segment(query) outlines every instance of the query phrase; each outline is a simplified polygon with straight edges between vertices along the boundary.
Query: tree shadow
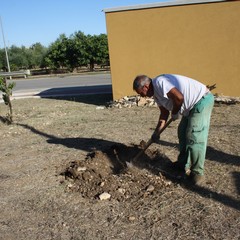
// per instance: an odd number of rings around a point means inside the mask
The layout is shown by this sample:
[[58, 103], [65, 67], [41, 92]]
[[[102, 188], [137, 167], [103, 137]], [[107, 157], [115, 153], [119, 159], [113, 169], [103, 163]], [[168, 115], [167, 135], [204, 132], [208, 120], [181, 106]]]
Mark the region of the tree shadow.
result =
[[240, 195], [240, 172], [233, 172], [232, 174], [233, 176], [233, 180], [234, 178], [236, 188], [239, 195]]
[[[74, 138], [60, 138], [53, 135], [42, 132], [31, 126], [24, 124], [17, 123], [17, 125], [29, 130], [35, 134], [45, 137], [48, 144], [62, 145], [68, 148], [73, 148], [78, 150], [82, 150], [87, 152], [86, 157], [90, 156], [91, 158], [98, 151], [100, 151], [105, 154], [106, 154], [111, 163], [113, 167], [112, 169], [114, 174], [118, 174], [125, 171], [129, 167], [127, 166], [140, 150], [138, 145], [133, 145], [128, 146], [124, 144], [117, 142], [107, 140], [103, 139], [78, 137]], [[134, 166], [141, 168], [145, 168], [149, 165], [146, 163], [150, 162], [150, 158], [147, 154], [143, 154], [141, 160], [135, 163], [134, 162]]]
[[[100, 151], [106, 154], [111, 162], [113, 167], [113, 174], [119, 174], [127, 170], [129, 162], [140, 169], [146, 169], [154, 174], [158, 174], [160, 172], [168, 179], [177, 184], [181, 184], [185, 188], [196, 193], [205, 198], [210, 198], [225, 205], [235, 209], [240, 210], [240, 201], [228, 195], [215, 192], [205, 187], [199, 186], [192, 186], [184, 182], [180, 179], [176, 177], [174, 171], [170, 170], [168, 164], [170, 161], [169, 159], [160, 155], [153, 159], [145, 153], [141, 156], [137, 162], [131, 162], [131, 161], [141, 149], [136, 145], [127, 146], [127, 145], [117, 142], [107, 140], [103, 139], [91, 138], [60, 138], [50, 134], [45, 133], [34, 128], [28, 125], [24, 124], [17, 123], [16, 125], [20, 126], [31, 131], [35, 134], [45, 137], [47, 142], [50, 144], [62, 145], [68, 148], [72, 148], [81, 150], [86, 151], [88, 156], [96, 153], [96, 151]], [[235, 180], [238, 191], [239, 193], [239, 180], [240, 176], [238, 172], [234, 172], [233, 176]], [[161, 141], [161, 145], [175, 146], [177, 145], [167, 142]]]
[[12, 122], [8, 119], [10, 118], [6, 117], [0, 116], [0, 122], [1, 122], [8, 125], [12, 124]]
[[107, 101], [108, 102], [112, 100], [112, 86], [110, 85], [99, 85], [95, 86], [88, 86], [74, 87], [54, 88], [48, 89], [41, 92], [34, 96], [38, 96], [42, 98], [47, 98], [61, 100], [65, 100], [79, 102], [95, 105], [105, 105]]

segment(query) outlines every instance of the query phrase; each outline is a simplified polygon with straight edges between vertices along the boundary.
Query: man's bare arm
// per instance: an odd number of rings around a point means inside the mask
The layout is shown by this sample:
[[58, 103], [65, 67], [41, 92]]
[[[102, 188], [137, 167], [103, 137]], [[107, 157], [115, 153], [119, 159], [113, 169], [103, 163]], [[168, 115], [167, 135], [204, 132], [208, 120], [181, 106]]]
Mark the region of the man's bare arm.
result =
[[176, 88], [172, 88], [167, 94], [168, 98], [170, 98], [171, 99], [173, 103], [173, 107], [172, 112], [173, 115], [178, 113], [181, 108], [182, 104], [184, 100], [184, 97], [180, 91]]

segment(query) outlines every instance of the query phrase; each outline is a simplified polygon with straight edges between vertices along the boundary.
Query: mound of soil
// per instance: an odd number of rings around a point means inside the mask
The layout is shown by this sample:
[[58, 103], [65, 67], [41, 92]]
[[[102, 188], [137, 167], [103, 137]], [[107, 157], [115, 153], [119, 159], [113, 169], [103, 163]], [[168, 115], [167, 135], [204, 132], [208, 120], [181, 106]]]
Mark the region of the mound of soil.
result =
[[137, 199], [146, 197], [150, 195], [157, 195], [171, 185], [172, 182], [166, 179], [156, 166], [158, 161], [162, 162], [167, 161], [166, 156], [162, 155], [155, 151], [147, 150], [141, 157], [138, 162], [132, 162], [131, 160], [140, 150], [136, 146], [128, 147], [124, 145], [120, 145], [115, 144], [103, 151], [94, 151], [86, 155], [86, 160], [82, 160], [71, 162], [61, 174], [65, 176], [66, 180], [71, 182], [67, 186], [70, 190], [79, 192], [83, 198], [96, 199], [101, 198], [102, 194], [107, 194], [107, 198], [121, 201], [131, 201]]

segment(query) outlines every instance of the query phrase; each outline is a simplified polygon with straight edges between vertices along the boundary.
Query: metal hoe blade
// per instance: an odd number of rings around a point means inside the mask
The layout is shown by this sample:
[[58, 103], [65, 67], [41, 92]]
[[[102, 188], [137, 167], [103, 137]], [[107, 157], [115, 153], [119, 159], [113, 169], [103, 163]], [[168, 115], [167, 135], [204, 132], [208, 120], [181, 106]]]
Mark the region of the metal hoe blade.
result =
[[[134, 162], [139, 159], [139, 158], [146, 150], [153, 142], [151, 138], [149, 140], [144, 147], [132, 160], [132, 162]], [[171, 118], [164, 126], [160, 131], [159, 134], [161, 134], [170, 124], [173, 120]]]

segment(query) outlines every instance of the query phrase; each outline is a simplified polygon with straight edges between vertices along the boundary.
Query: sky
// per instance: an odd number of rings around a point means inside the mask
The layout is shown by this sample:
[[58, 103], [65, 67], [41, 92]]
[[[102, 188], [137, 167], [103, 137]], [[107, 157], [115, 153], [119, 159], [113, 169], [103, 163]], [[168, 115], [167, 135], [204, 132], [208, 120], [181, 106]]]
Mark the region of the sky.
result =
[[78, 31], [82, 31], [83, 33], [92, 35], [107, 34], [105, 14], [102, 10], [110, 8], [130, 6], [153, 3], [166, 2], [170, 0], [0, 0], [0, 14], [2, 26], [0, 33], [0, 49], [4, 48], [4, 40], [7, 47], [14, 45], [19, 47], [23, 46], [28, 47], [38, 42], [47, 47], [52, 43], [57, 40], [60, 34], [64, 34], [68, 37]]

